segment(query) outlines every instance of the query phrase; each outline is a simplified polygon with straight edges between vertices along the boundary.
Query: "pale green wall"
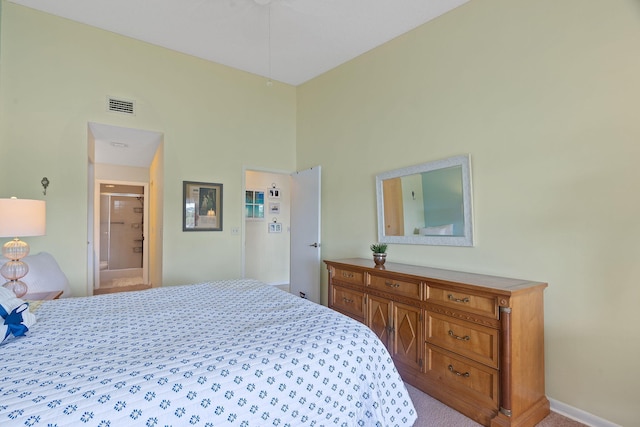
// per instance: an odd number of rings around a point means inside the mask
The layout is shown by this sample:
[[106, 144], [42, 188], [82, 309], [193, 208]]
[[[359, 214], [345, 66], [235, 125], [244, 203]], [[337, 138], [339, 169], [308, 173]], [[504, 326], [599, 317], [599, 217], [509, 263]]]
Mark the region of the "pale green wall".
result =
[[629, 0], [475, 0], [298, 88], [297, 168], [319, 164], [323, 166], [322, 256], [329, 259], [356, 256], [370, 257], [368, 245], [376, 240], [375, 174], [388, 170], [465, 153], [471, 153], [477, 246], [471, 248], [389, 245], [388, 260], [544, 281], [550, 284], [545, 294], [546, 370], [547, 393], [550, 397], [627, 427], [640, 425], [637, 409], [640, 386], [638, 326], [640, 322], [640, 187], [640, 2]]
[[[243, 165], [289, 171], [295, 170], [296, 91], [294, 87], [277, 83], [269, 88], [263, 78], [66, 20], [2, 1], [0, 92], [0, 197], [44, 198], [47, 202], [47, 236], [28, 239], [34, 253], [43, 250], [53, 253], [70, 280], [75, 294], [84, 295], [87, 270], [87, 122], [94, 122], [164, 133], [163, 216], [163, 281], [164, 285], [241, 276], [241, 236], [230, 234], [231, 227], [241, 227]], [[224, 232], [182, 232], [182, 180], [224, 183]], [[137, 100], [137, 115], [130, 117], [106, 112], [106, 96]], [[51, 181], [47, 196], [43, 196], [40, 181], [44, 175]]]

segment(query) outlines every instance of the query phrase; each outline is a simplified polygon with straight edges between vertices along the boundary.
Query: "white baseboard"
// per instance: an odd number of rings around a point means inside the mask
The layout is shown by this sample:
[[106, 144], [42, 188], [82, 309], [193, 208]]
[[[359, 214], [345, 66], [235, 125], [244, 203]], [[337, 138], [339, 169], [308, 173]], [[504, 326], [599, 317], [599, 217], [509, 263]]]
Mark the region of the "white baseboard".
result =
[[551, 398], [548, 398], [550, 403], [551, 410], [566, 417], [584, 424], [591, 427], [621, 427], [621, 426], [574, 407]]

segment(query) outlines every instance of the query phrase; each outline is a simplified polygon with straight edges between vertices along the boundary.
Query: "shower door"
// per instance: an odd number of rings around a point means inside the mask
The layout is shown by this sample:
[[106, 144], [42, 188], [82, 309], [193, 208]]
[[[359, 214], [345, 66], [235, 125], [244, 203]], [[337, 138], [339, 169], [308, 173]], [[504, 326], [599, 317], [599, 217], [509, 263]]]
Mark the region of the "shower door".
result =
[[133, 195], [101, 194], [101, 212], [106, 215], [101, 217], [101, 266], [109, 270], [114, 270], [136, 268], [142, 268], [143, 244], [143, 201], [142, 196]]

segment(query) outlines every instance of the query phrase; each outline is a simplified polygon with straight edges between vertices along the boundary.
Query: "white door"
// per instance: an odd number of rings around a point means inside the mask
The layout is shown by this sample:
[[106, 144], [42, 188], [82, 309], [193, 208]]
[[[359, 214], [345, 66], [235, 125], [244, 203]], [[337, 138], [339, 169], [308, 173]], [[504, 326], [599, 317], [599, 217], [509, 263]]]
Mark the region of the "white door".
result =
[[293, 173], [292, 178], [291, 203], [291, 216], [290, 293], [306, 298], [320, 304], [321, 261], [320, 256], [321, 207], [320, 203], [321, 195], [321, 166]]

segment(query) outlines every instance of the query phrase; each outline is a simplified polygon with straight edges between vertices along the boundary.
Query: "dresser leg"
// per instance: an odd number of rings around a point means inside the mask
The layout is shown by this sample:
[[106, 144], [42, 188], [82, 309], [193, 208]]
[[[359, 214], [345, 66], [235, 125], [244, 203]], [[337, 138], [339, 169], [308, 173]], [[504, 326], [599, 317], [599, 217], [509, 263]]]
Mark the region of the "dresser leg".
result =
[[511, 308], [507, 307], [500, 307], [501, 336], [500, 347], [501, 352], [500, 365], [500, 414], [506, 417], [511, 417], [512, 413], [512, 396], [511, 381], [512, 357], [511, 350], [512, 346], [511, 337]]
[[544, 397], [526, 411], [515, 418], [512, 416], [508, 416], [501, 412], [491, 420], [491, 427], [534, 427], [550, 413], [550, 405], [548, 399]]

